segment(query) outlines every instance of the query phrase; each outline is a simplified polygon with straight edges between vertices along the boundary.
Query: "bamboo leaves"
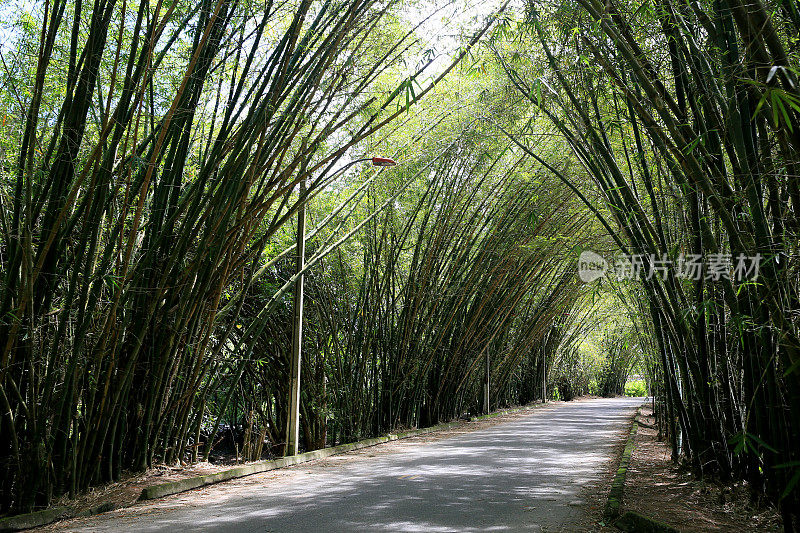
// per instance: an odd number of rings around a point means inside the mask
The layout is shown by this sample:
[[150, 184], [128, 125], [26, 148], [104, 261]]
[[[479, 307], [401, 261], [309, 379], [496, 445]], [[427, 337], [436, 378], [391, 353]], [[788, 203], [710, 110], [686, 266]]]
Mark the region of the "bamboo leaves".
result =
[[[650, 254], [683, 251], [709, 258], [724, 251], [758, 257], [796, 253], [798, 197], [796, 191], [798, 90], [795, 71], [786, 51], [785, 29], [776, 27], [762, 1], [745, 5], [739, 1], [683, 4], [660, 1], [651, 13], [636, 2], [611, 5], [581, 0], [579, 9], [562, 8], [581, 21], [581, 25], [543, 9], [548, 24], [542, 24], [536, 3], [529, 8], [531, 32], [548, 63], [558, 93], [543, 110], [539, 96], [530, 89], [541, 74], [505, 68], [511, 83], [532, 103], [532, 118], [541, 109], [567, 143], [603, 195], [603, 205], [588, 203], [591, 210], [603, 221], [601, 209], [610, 211], [621, 233], [634, 253]], [[746, 476], [754, 483], [766, 483], [770, 495], [783, 494], [792, 477], [759, 466], [758, 461], [793, 460], [797, 451], [787, 443], [794, 441], [800, 422], [794, 414], [777, 426], [765, 405], [770, 397], [794, 413], [798, 398], [791, 383], [797, 370], [797, 326], [785, 318], [797, 311], [797, 281], [782, 274], [781, 262], [767, 260], [759, 280], [698, 278], [692, 284], [666, 279], [641, 281], [651, 303], [651, 323], [659, 331], [665, 405], [683, 438], [673, 436], [676, 454], [682, 452], [699, 468]], [[510, 124], [501, 130], [521, 145], [531, 126], [517, 130]], [[745, 405], [747, 414], [720, 409], [719, 405]], [[789, 521], [798, 520], [787, 500], [781, 499]], [[745, 375], [743, 384], [729, 380], [734, 368]], [[713, 420], [715, 436], [697, 430]], [[744, 451], [772, 450], [755, 460]], [[574, 57], [587, 57], [591, 61], [573, 63]], [[778, 210], [777, 197], [788, 202]], [[661, 25], [654, 33], [654, 17]], [[678, 441], [689, 446], [679, 451]]]
[[[345, 71], [335, 70], [337, 56], [353, 66], [365, 41], [354, 38], [375, 31], [383, 10], [369, 0], [327, 5], [306, 0], [274, 7], [208, 0], [190, 5], [180, 2], [79, 4], [66, 21], [66, 2], [53, 2], [42, 20], [39, 53], [32, 63], [35, 76], [14, 183], [3, 183], [2, 365], [0, 387], [9, 407], [2, 420], [3, 492], [1, 511], [29, 509], [63, 490], [76, 491], [104, 479], [117, 479], [122, 469], [181, 459], [189, 436], [199, 434], [206, 397], [219, 384], [208, 378], [233, 331], [215, 329], [215, 316], [232, 284], [246, 286], [266, 242], [291, 215], [284, 212], [268, 221], [305, 170], [303, 160], [335, 162], [342, 153], [323, 152], [326, 139], [348, 126], [356, 130], [358, 100], [346, 94]], [[45, 98], [45, 84], [56, 40], [66, 39], [70, 59], [61, 102]], [[386, 65], [358, 65], [353, 81], [365, 88]], [[42, 130], [43, 104], [56, 105], [56, 127]], [[234, 35], [244, 47], [241, 55], [225, 53]], [[242, 304], [240, 300], [229, 314], [233, 325]], [[311, 139], [300, 148], [294, 141], [302, 134]], [[44, 151], [34, 141], [44, 134]], [[365, 136], [364, 130], [351, 140], [351, 145]]]

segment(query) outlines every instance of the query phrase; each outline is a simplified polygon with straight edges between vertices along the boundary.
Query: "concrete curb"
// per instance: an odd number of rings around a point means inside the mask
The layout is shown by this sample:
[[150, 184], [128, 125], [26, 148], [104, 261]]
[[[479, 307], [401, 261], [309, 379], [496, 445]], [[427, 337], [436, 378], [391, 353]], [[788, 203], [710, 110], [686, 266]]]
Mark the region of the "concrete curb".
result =
[[[307, 452], [293, 456], [285, 457], [273, 460], [259, 461], [215, 473], [152, 486], [144, 489], [141, 494], [139, 500], [150, 500], [225, 481], [263, 472], [303, 463], [392, 441], [443, 430], [460, 426], [461, 422], [449, 422], [425, 428], [411, 430], [389, 435]], [[530, 409], [527, 407], [503, 410], [472, 418], [469, 420], [480, 420]]]
[[68, 507], [57, 507], [21, 515], [17, 515], [0, 519], [0, 533], [13, 532], [39, 527], [61, 520], [78, 517], [87, 517], [115, 510], [119, 507], [112, 502], [105, 502], [98, 505], [84, 510], [77, 513]]
[[92, 516], [103, 513], [112, 511], [120, 507], [112, 502], [104, 502], [104, 503], [86, 510], [79, 512], [74, 515], [76, 517], [85, 517]]
[[613, 521], [620, 515], [619, 511], [623, 496], [625, 479], [630, 459], [635, 443], [635, 436], [639, 428], [634, 415], [626, 444], [622, 454], [617, 472], [611, 486], [604, 512], [604, 517], [606, 520]]
[[17, 531], [42, 526], [61, 519], [69, 517], [71, 513], [68, 507], [57, 507], [39, 511], [0, 519], [0, 532], [6, 532]]
[[214, 473], [156, 485], [143, 489], [139, 500], [150, 500], [221, 482], [271, 470], [282, 468], [355, 450], [399, 439], [399, 435], [391, 435], [373, 438], [329, 448], [321, 449], [283, 458], [255, 462]]

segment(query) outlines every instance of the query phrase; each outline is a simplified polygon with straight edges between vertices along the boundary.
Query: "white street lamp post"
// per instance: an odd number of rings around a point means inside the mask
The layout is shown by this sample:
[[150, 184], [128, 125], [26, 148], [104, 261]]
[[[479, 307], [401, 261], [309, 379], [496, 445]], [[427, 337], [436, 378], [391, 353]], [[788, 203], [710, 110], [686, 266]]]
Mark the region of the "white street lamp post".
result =
[[[293, 325], [290, 376], [290, 386], [289, 413], [287, 422], [286, 455], [294, 455], [298, 454], [301, 363], [304, 275], [302, 274], [305, 264], [305, 203], [302, 199], [306, 191], [306, 179], [300, 182], [300, 197], [302, 202], [298, 210], [296, 270], [299, 275], [295, 283], [295, 287], [293, 303]], [[342, 172], [358, 162], [371, 161], [372, 165], [382, 167], [393, 166], [397, 163], [389, 158], [377, 157], [359, 159], [352, 161], [333, 174], [331, 178], [337, 174]]]

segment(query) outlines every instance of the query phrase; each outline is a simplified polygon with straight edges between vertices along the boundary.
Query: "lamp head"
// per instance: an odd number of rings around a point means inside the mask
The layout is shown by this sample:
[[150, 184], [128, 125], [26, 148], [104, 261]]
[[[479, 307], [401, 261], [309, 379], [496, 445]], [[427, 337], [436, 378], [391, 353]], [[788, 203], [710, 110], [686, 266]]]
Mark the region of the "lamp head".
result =
[[395, 166], [397, 163], [393, 159], [384, 157], [372, 157], [371, 160], [373, 166], [386, 167]]

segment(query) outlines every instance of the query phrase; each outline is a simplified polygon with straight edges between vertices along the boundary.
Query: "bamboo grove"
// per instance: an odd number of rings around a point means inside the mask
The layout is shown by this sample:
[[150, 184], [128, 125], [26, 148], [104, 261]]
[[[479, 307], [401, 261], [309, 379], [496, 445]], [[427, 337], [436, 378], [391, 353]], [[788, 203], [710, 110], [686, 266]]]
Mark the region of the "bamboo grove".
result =
[[[227, 446], [238, 461], [283, 454], [288, 410], [297, 209], [308, 209], [300, 442], [308, 450], [451, 419], [490, 408], [586, 394], [620, 395], [629, 373], [644, 373], [676, 461], [684, 461], [704, 476], [747, 480], [754, 493], [780, 506], [787, 532], [798, 528], [800, 443], [800, 268], [797, 263], [800, 223], [800, 87], [798, 81], [800, 14], [794, 0], [519, 1], [499, 4], [455, 40], [432, 41], [428, 25], [464, 10], [455, 1], [429, 6], [398, 0], [202, 0], [196, 3], [172, 0], [42, 0], [12, 27], [2, 53], [0, 216], [0, 514], [24, 512], [157, 465], [214, 459]], [[728, 255], [762, 258], [757, 278], [684, 279], [671, 275], [583, 283], [576, 274], [581, 250], [643, 257], [663, 257]], [[376, 170], [355, 163], [381, 153], [399, 160], [398, 167]], [[586, 359], [590, 343], [601, 356]]]
[[757, 278], [699, 276], [695, 281], [662, 274], [643, 278], [634, 292], [643, 337], [654, 339], [652, 353], [657, 354], [663, 422], [672, 440], [675, 459], [681, 458], [706, 475], [746, 479], [755, 493], [780, 503], [787, 532], [798, 529], [800, 416], [798, 298], [800, 271], [797, 261], [800, 242], [800, 173], [800, 88], [798, 78], [798, 3], [725, 0], [709, 2], [600, 2], [581, 0], [573, 3], [530, 2], [521, 32], [495, 54], [520, 98], [528, 102], [530, 119], [504, 132], [534, 157], [541, 157], [526, 136], [539, 124], [567, 142], [592, 184], [578, 182], [590, 205], [625, 254], [640, 254], [648, 270], [655, 259], [693, 253], [707, 258], [716, 254], [763, 258]]
[[[542, 398], [541, 379], [529, 380], [519, 372], [524, 363], [550, 363], [565, 333], [563, 313], [575, 304], [578, 286], [556, 238], [562, 224], [576, 226], [580, 221], [566, 221], [567, 210], [548, 208], [548, 201], [564, 203], [563, 192], [537, 199], [546, 185], [541, 182], [521, 183], [511, 178], [523, 163], [519, 158], [506, 162], [507, 149], [492, 157], [482, 156], [462, 137], [436, 159], [417, 198], [406, 203], [406, 213], [390, 208], [366, 228], [360, 239], [329, 257], [307, 280], [308, 315], [303, 364], [303, 435], [307, 449], [384, 433], [394, 428], [428, 425], [464, 414], [481, 412], [487, 360], [489, 364], [492, 406], [520, 403]], [[239, 383], [247, 392], [240, 395], [239, 418], [254, 419], [257, 427], [269, 427], [272, 442], [281, 442], [286, 417], [288, 340], [290, 307], [282, 309], [284, 324], [262, 340], [261, 353], [274, 353], [269, 360], [250, 360]], [[468, 152], [477, 157], [467, 166], [463, 166]], [[359, 250], [359, 261], [352, 261], [353, 250]]]
[[[367, 91], [399, 64], [414, 32], [383, 31], [384, 20], [396, 5], [372, 1], [255, 3], [220, 0], [185, 2], [52, 1], [39, 4], [38, 21], [23, 20], [14, 32], [18, 45], [5, 59], [5, 92], [13, 98], [3, 123], [15, 154], [5, 153], [2, 203], [2, 357], [0, 366], [2, 510], [23, 511], [104, 480], [117, 479], [122, 471], [197, 456], [197, 437], [204, 422], [206, 394], [232, 361], [250, 357], [265, 326], [262, 320], [244, 336], [232, 337], [235, 320], [223, 321], [216, 315], [236, 316], [271, 238], [308, 196], [323, 188], [325, 174], [354, 144], [378, 131], [403, 111], [394, 107], [402, 91]], [[306, 176], [316, 176], [303, 198], [291, 195], [293, 187]], [[490, 21], [473, 36], [477, 42]]]

